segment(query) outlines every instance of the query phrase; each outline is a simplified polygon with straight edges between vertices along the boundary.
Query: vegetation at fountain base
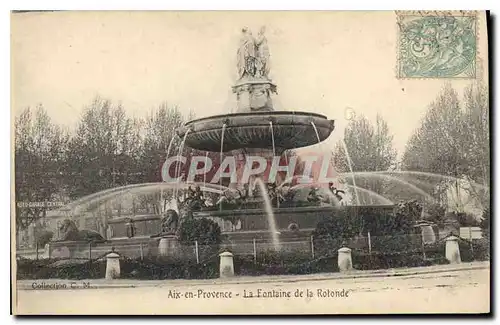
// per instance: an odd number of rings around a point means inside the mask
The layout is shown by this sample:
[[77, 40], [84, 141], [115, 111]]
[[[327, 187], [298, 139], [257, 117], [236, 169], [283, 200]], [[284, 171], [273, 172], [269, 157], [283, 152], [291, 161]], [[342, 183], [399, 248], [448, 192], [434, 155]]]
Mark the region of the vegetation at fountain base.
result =
[[490, 239], [490, 234], [491, 216], [490, 207], [489, 207], [483, 211], [483, 218], [480, 224], [480, 225], [482, 232], [484, 238]]
[[407, 245], [408, 241], [412, 239], [410, 235], [414, 230], [415, 223], [419, 217], [421, 209], [417, 201], [411, 200], [397, 205], [392, 213], [387, 213], [387, 211], [368, 206], [366, 207], [359, 207], [354, 210], [344, 208], [337, 211], [328, 219], [318, 223], [313, 233], [313, 237], [315, 242], [315, 246], [323, 253], [336, 248], [339, 249], [344, 241], [351, 241], [355, 238], [359, 239], [363, 238], [367, 239], [368, 235], [383, 239], [386, 243], [379, 243], [380, 247], [386, 248], [391, 250], [404, 251], [408, 249]]
[[[344, 246], [352, 249], [353, 268], [357, 270], [374, 270], [394, 268], [427, 266], [448, 263], [445, 257], [445, 238], [439, 239], [431, 244], [422, 244], [422, 233], [412, 233], [414, 221], [419, 214], [416, 202], [411, 201], [400, 205], [393, 214], [371, 208], [360, 208], [355, 216], [346, 212], [352, 210], [338, 210], [329, 220], [319, 223], [313, 234], [314, 255], [309, 251], [275, 251], [271, 250], [256, 252], [258, 254], [234, 255], [234, 267], [236, 275], [244, 276], [307, 274], [330, 272], [338, 272], [337, 259], [337, 250]], [[150, 280], [169, 279], [206, 279], [219, 277], [219, 258], [221, 238], [220, 227], [211, 220], [203, 218], [195, 218], [184, 221], [179, 230], [181, 244], [189, 248], [197, 240], [204, 257], [198, 262], [192, 258], [182, 258], [148, 257], [132, 259], [122, 255], [120, 262], [122, 278]], [[52, 259], [43, 259], [37, 260], [17, 259], [17, 279], [90, 279], [105, 278], [106, 260], [102, 257], [91, 261], [79, 259], [62, 260]], [[490, 260], [490, 242], [487, 234], [485, 238], [468, 240], [459, 237], [458, 241], [462, 262]], [[485, 232], [489, 228], [489, 209], [486, 209], [481, 226]], [[371, 233], [369, 250], [366, 233]]]
[[[337, 261], [338, 256], [335, 249], [331, 253], [313, 258], [309, 252], [284, 252], [268, 251], [257, 254], [256, 259], [251, 255], [234, 255], [234, 261], [235, 274], [241, 276], [278, 275], [309, 274], [331, 272], [338, 272]], [[193, 260], [166, 258], [157, 258], [131, 259], [124, 257], [120, 259], [121, 273], [121, 278], [128, 279], [149, 280], [172, 279], [207, 279], [219, 277], [219, 259], [218, 252], [208, 259], [197, 263]], [[357, 270], [374, 270], [394, 268], [427, 266], [448, 263], [444, 255], [445, 249], [445, 241], [440, 241], [434, 244], [425, 246], [425, 259], [422, 250], [399, 251], [395, 250], [367, 252], [353, 249], [352, 254], [353, 267]], [[31, 260], [27, 259], [17, 259], [17, 276], [19, 280], [26, 279], [97, 279], [105, 277], [106, 260], [83, 261], [74, 261], [50, 259]], [[470, 241], [464, 240], [459, 241], [460, 251], [462, 262], [489, 260], [489, 243], [486, 239]]]
[[182, 222], [180, 226], [179, 233], [179, 239], [182, 244], [192, 245], [194, 242], [198, 242], [199, 245], [217, 245], [221, 243], [221, 230], [218, 224], [210, 219], [204, 218], [191, 218]]

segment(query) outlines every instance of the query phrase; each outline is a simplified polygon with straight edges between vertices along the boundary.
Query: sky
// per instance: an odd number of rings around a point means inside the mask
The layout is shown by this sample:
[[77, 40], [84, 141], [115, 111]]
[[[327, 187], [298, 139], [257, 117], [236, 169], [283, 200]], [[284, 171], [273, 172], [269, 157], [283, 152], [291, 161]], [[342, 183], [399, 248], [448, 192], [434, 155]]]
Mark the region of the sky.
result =
[[[373, 120], [378, 113], [386, 120], [394, 138], [394, 145], [400, 153], [431, 102], [436, 98], [445, 83], [449, 83], [460, 93], [472, 80], [440, 79], [424, 79], [402, 80], [396, 78], [397, 60], [397, 26], [395, 13], [390, 11], [364, 12], [110, 12], [83, 12], [29, 13], [13, 15], [11, 23], [12, 75], [12, 109], [15, 116], [24, 108], [43, 104], [54, 121], [64, 125], [75, 126], [83, 109], [96, 95], [121, 103], [131, 116], [142, 117], [163, 102], [176, 105], [187, 114], [191, 109], [198, 117], [230, 113], [235, 107], [235, 96], [230, 90], [236, 79], [236, 52], [242, 28], [247, 25], [256, 35], [261, 25], [265, 25], [271, 56], [271, 77], [278, 87], [278, 97], [275, 101], [276, 110], [294, 110], [320, 113], [336, 121], [337, 127], [325, 145], [336, 142], [343, 135], [343, 127], [346, 123], [346, 110], [364, 115]], [[479, 77], [487, 81], [487, 41], [485, 20], [482, 15], [479, 20], [478, 37]]]

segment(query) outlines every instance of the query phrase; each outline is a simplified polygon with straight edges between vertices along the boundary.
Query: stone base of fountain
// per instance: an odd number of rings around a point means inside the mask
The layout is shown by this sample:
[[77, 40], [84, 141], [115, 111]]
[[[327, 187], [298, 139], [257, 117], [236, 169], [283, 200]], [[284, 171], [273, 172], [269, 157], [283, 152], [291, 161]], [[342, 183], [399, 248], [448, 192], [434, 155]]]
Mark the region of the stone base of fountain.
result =
[[[306, 229], [314, 229], [319, 222], [331, 217], [339, 209], [331, 206], [320, 207], [322, 206], [311, 206], [307, 207], [280, 208], [273, 210], [276, 221], [276, 226], [278, 231], [287, 231], [291, 223], [297, 224], [299, 231]], [[201, 211], [193, 212], [193, 217], [204, 217], [213, 219], [241, 221], [241, 231], [252, 231], [259, 230], [264, 231], [269, 231], [267, 213], [264, 208], [254, 208], [253, 209]], [[262, 207], [262, 202], [255, 202], [255, 206], [259, 205]], [[351, 207], [346, 208], [351, 210]]]
[[[266, 209], [260, 208], [254, 209], [203, 211], [193, 212], [194, 218], [208, 218], [218, 223], [225, 238], [223, 244], [234, 253], [248, 253], [249, 247], [254, 239], [263, 246], [257, 249], [272, 249], [272, 245], [273, 237], [269, 225], [268, 217]], [[320, 222], [328, 220], [338, 214], [345, 213], [354, 216], [358, 214], [359, 210], [368, 207], [352, 206], [335, 207], [331, 206], [307, 206], [305, 207], [281, 208], [274, 208], [273, 213], [275, 220], [277, 237], [280, 243], [281, 250], [288, 251], [305, 251], [310, 250], [310, 242], [311, 236], [314, 230]], [[393, 213], [394, 205], [381, 205], [379, 206], [369, 206], [369, 208], [379, 211], [386, 211], [387, 215]], [[234, 226], [238, 224], [238, 229]]]
[[271, 95], [277, 93], [277, 86], [269, 80], [260, 78], [258, 79], [249, 79], [241, 80], [232, 88], [237, 97], [237, 109], [238, 113], [253, 111], [256, 112], [269, 111], [273, 111], [273, 106]]

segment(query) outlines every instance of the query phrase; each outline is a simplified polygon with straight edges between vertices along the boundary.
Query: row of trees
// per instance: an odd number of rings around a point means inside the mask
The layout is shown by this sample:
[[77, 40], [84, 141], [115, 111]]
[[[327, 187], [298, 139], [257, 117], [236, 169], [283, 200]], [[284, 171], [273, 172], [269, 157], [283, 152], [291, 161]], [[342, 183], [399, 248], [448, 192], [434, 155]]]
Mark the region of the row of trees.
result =
[[[161, 169], [168, 152], [170, 156], [177, 154], [182, 140], [175, 134], [176, 129], [194, 117], [194, 113], [183, 114], [178, 108], [163, 104], [153, 110], [144, 118], [132, 118], [127, 115], [123, 106], [114, 104], [108, 100], [97, 98], [84, 109], [76, 128], [73, 132], [54, 123], [43, 106], [39, 106], [35, 109], [27, 108], [15, 119], [15, 193], [17, 202], [66, 202], [107, 189], [132, 184], [162, 181]], [[138, 196], [132, 204], [132, 210], [140, 209], [147, 213], [158, 213], [172, 197], [172, 191], [164, 191], [163, 202], [159, 192]], [[45, 216], [47, 209], [43, 207], [22, 207], [16, 206], [16, 225], [18, 230], [26, 229], [29, 225]], [[107, 203], [102, 207], [94, 207], [92, 213], [111, 215], [111, 206]], [[206, 153], [184, 147], [183, 156], [188, 150], [191, 155], [205, 155]], [[208, 155], [214, 163], [221, 158], [219, 153], [213, 152]], [[294, 152], [288, 152], [289, 157]], [[123, 206], [119, 204], [118, 210]]]
[[[463, 100], [460, 99], [455, 89], [448, 85], [430, 106], [426, 115], [421, 124], [409, 141], [402, 160], [403, 168], [407, 170], [416, 170], [443, 175], [458, 179], [464, 179], [470, 182], [482, 184], [484, 187], [471, 186], [465, 188], [473, 198], [477, 199], [485, 207], [489, 205], [489, 196], [488, 189], [490, 185], [490, 153], [489, 102], [488, 89], [481, 85], [475, 84], [465, 88]], [[460, 186], [460, 182], [455, 182], [455, 186]]]
[[[379, 115], [373, 124], [366, 117], [360, 116], [349, 123], [345, 129], [343, 143], [338, 144], [334, 152], [336, 168], [342, 172], [349, 172], [348, 158], [345, 153], [347, 148], [351, 161], [352, 169], [355, 173], [355, 182], [357, 186], [369, 190], [357, 192], [361, 203], [370, 203], [374, 197], [373, 192], [392, 199], [396, 197], [405, 200], [419, 196], [420, 200], [429, 200], [428, 193], [432, 198], [429, 203], [447, 205], [446, 193], [455, 186], [456, 201], [461, 201], [461, 192], [468, 192], [467, 197], [478, 202], [485, 209], [489, 204], [490, 166], [489, 110], [488, 89], [482, 84], [471, 84], [463, 90], [463, 98], [448, 84], [430, 105], [418, 128], [413, 132], [399, 161], [393, 145], [393, 137], [386, 123]], [[421, 174], [403, 173], [386, 173], [385, 175], [370, 173], [377, 171], [417, 171]], [[428, 206], [426, 210], [432, 214], [443, 211], [442, 207]], [[458, 202], [454, 208], [461, 213], [466, 202]], [[346, 182], [354, 183], [347, 173]], [[464, 186], [464, 183], [477, 184], [474, 186]]]
[[[53, 123], [44, 108], [40, 106], [34, 110], [27, 107], [15, 120], [15, 193], [17, 202], [68, 201], [109, 188], [122, 185], [146, 182], [158, 182], [161, 178], [161, 164], [165, 159], [170, 141], [174, 139], [172, 150], [178, 150], [179, 141], [175, 135], [175, 129], [192, 116], [184, 116], [179, 109], [163, 104], [151, 112], [146, 118], [140, 119], [128, 117], [122, 105], [114, 105], [108, 100], [96, 98], [83, 112], [74, 132]], [[34, 221], [44, 216], [46, 209], [42, 207], [26, 208], [16, 206], [17, 228], [24, 229]]]

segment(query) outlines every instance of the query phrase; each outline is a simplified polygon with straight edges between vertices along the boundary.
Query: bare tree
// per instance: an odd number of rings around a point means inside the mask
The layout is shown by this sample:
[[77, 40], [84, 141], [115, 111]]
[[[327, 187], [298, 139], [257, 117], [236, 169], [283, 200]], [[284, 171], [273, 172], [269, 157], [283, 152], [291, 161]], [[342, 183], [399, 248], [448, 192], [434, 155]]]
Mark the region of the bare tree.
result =
[[[171, 106], [166, 103], [162, 103], [159, 107], [151, 111], [144, 121], [143, 137], [141, 143], [140, 153], [138, 157], [142, 172], [142, 182], [161, 182], [162, 178], [161, 171], [163, 164], [167, 158], [167, 155], [172, 156], [179, 154], [179, 150], [182, 140], [175, 133], [176, 129], [185, 123], [187, 119], [192, 119], [194, 114], [190, 113], [186, 118], [182, 113], [177, 106]], [[167, 202], [172, 198], [172, 191], [165, 191], [148, 195], [141, 198], [141, 206], [155, 213], [162, 211]], [[186, 154], [190, 149], [184, 146], [181, 154]]]
[[[66, 188], [63, 181], [65, 174], [65, 161], [67, 160], [69, 136], [67, 132], [52, 122], [43, 106], [38, 106], [34, 113], [30, 108], [26, 108], [15, 120], [15, 194], [17, 202], [38, 203], [64, 199]], [[16, 204], [16, 226], [18, 230], [24, 229], [46, 215], [47, 207], [42, 205], [38, 206], [18, 207]]]
[[464, 94], [465, 118], [468, 130], [467, 142], [466, 158], [469, 167], [466, 176], [470, 181], [476, 182], [484, 185], [487, 189], [483, 189], [473, 186], [466, 188], [470, 195], [479, 199], [484, 207], [489, 206], [489, 193], [485, 192], [490, 187], [490, 154], [489, 101], [488, 90], [484, 85], [478, 84], [473, 84], [466, 88]]

